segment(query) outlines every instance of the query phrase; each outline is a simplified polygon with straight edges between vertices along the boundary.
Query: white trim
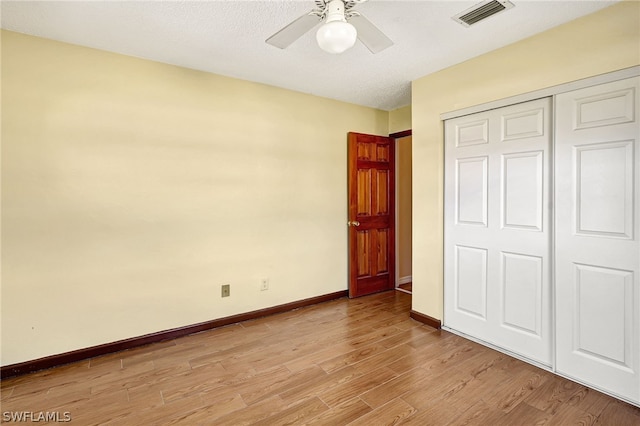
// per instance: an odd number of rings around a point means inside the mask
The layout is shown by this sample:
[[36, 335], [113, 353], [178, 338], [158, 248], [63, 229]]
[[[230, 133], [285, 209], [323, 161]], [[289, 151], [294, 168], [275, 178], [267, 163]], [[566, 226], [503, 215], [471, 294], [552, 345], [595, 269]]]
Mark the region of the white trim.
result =
[[395, 236], [395, 269], [395, 287], [399, 286], [399, 260], [399, 231], [398, 233], [399, 225], [399, 195], [398, 197], [399, 189], [399, 147], [398, 138], [394, 138], [394, 149], [395, 153], [394, 164], [395, 171], [394, 169], [395, 201], [394, 199], [395, 207], [395, 225], [394, 223], [395, 228], [394, 232]]
[[557, 362], [557, 354], [556, 291], [555, 271], [556, 261], [556, 215], [557, 211], [555, 206], [556, 176], [556, 158], [555, 154], [556, 140], [556, 95], [552, 95], [551, 100], [550, 128], [551, 128], [548, 156], [549, 154], [549, 196], [548, 200], [549, 204], [549, 215], [548, 219], [549, 233], [549, 272], [550, 322], [550, 337], [551, 361], [552, 371], [557, 374], [556, 370]]
[[440, 119], [445, 120], [498, 108], [541, 98], [554, 96], [558, 94], [597, 85], [633, 77], [640, 76], [640, 65], [608, 73], [586, 78], [550, 87], [481, 104], [449, 112], [441, 113]]
[[404, 284], [412, 282], [412, 276], [406, 276], [404, 277], [399, 277], [396, 282], [397, 282], [397, 286], [398, 285]]
[[[411, 276], [405, 277], [399, 277], [399, 265], [400, 261], [398, 248], [400, 241], [400, 236], [398, 231], [399, 227], [399, 187], [400, 182], [399, 181], [399, 144], [401, 140], [410, 136], [403, 136], [401, 137], [395, 137], [394, 149], [395, 153], [395, 174], [394, 178], [395, 182], [395, 244], [395, 287], [397, 288], [399, 285], [411, 282]], [[409, 293], [411, 293], [404, 290], [400, 290]]]

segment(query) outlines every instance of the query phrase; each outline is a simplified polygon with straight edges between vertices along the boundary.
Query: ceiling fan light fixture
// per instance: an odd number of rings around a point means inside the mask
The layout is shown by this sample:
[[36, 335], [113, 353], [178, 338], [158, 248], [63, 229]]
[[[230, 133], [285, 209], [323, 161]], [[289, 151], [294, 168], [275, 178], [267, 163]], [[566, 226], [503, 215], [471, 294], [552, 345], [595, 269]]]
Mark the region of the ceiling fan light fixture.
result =
[[360, 13], [353, 10], [354, 6], [368, 0], [315, 0], [316, 8], [298, 18], [266, 39], [266, 43], [281, 49], [285, 48], [322, 22], [322, 24], [316, 33], [316, 39], [320, 48], [332, 54], [339, 54], [350, 48], [359, 40], [374, 54], [388, 48], [393, 45], [393, 41], [383, 33], [371, 22]]
[[316, 34], [316, 39], [319, 47], [329, 53], [338, 54], [343, 52], [350, 48], [355, 44], [357, 37], [357, 31], [355, 27], [346, 21], [344, 0], [332, 0], [330, 1], [325, 1], [326, 5], [324, 12], [325, 23], [319, 28]]
[[355, 26], [345, 21], [337, 20], [335, 21], [327, 22], [320, 27], [316, 34], [316, 39], [320, 48], [329, 53], [338, 54], [343, 52], [350, 48], [355, 44], [357, 37], [357, 32]]

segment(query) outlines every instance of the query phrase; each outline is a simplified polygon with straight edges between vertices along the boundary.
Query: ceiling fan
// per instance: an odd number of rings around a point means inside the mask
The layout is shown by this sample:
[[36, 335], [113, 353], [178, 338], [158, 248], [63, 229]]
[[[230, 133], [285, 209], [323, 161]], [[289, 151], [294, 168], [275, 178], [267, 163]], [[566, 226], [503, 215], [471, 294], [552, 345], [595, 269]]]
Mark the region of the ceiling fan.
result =
[[372, 23], [358, 12], [353, 10], [356, 5], [368, 0], [315, 0], [317, 8], [298, 18], [268, 38], [266, 43], [282, 49], [287, 47], [296, 40], [316, 26], [320, 22], [324, 22], [317, 32], [316, 37], [319, 46], [324, 50], [330, 53], [341, 53], [353, 46], [357, 38], [374, 54], [379, 52], [391, 46], [393, 42]]

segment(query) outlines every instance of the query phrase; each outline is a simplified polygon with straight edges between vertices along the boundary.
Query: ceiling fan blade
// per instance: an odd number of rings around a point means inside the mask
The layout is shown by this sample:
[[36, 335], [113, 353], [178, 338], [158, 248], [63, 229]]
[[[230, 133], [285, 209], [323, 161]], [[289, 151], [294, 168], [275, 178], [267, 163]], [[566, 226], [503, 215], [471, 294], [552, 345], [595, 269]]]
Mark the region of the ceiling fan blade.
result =
[[266, 40], [266, 43], [282, 49], [286, 48], [292, 43], [314, 27], [321, 21], [321, 17], [311, 12], [311, 13], [302, 16], [292, 22], [274, 34]]
[[350, 23], [356, 28], [359, 40], [374, 54], [379, 52], [393, 45], [393, 41], [390, 39], [371, 22], [366, 18], [359, 14], [358, 14], [351, 17], [348, 21]]

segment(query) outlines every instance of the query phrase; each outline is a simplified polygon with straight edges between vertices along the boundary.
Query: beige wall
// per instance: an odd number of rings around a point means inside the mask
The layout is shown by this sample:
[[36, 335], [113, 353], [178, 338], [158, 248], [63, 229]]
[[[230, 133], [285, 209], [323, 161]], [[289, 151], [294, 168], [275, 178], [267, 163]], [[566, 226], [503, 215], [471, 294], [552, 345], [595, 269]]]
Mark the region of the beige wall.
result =
[[396, 139], [397, 149], [397, 180], [398, 184], [396, 193], [398, 209], [396, 213], [398, 226], [396, 230], [397, 236], [397, 244], [396, 248], [397, 252], [398, 262], [396, 266], [398, 273], [398, 277], [405, 280], [411, 277], [412, 273], [412, 252], [411, 248], [412, 232], [412, 136]]
[[[347, 221], [346, 134], [350, 131], [387, 135], [390, 115], [386, 112], [224, 77], [3, 31], [2, 47], [2, 365], [14, 363], [347, 289]], [[231, 298], [220, 298], [220, 284], [231, 284]], [[270, 290], [259, 292], [260, 278], [270, 278]]]
[[411, 121], [412, 117], [411, 112], [411, 105], [409, 105], [404, 107], [389, 111], [389, 133], [395, 133], [411, 129]]
[[413, 154], [414, 161], [413, 178], [413, 310], [441, 320], [443, 309], [443, 129], [439, 114], [467, 107], [633, 66], [640, 65], [640, 2], [623, 2], [530, 38], [414, 81], [412, 87]]

